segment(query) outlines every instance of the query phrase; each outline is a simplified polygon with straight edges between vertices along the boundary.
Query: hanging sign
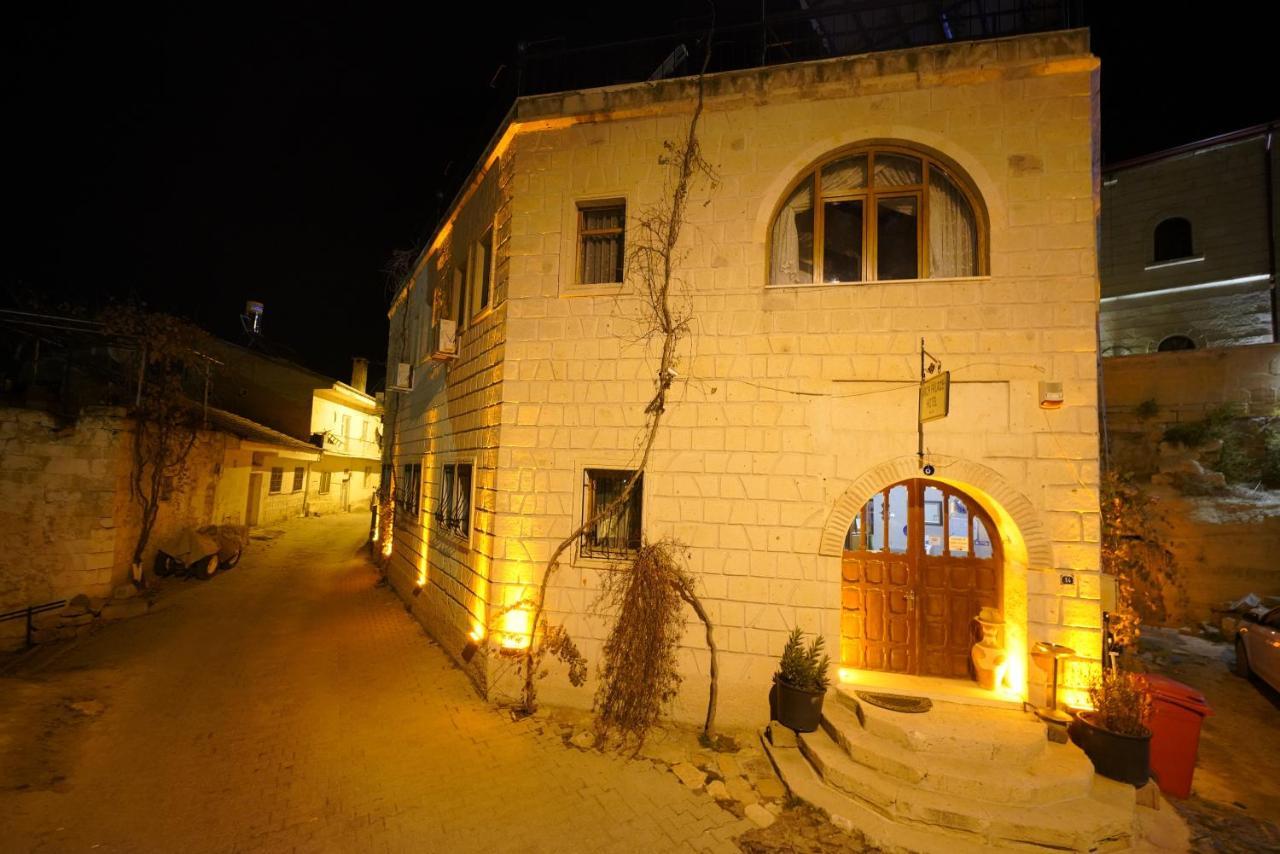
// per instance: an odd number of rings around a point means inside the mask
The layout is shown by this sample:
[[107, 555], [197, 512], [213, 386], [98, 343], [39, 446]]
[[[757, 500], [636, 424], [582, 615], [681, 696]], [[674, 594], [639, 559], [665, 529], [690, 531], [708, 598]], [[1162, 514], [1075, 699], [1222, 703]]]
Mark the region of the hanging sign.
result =
[[944, 371], [921, 383], [919, 393], [919, 420], [921, 424], [946, 417], [949, 412], [949, 371]]

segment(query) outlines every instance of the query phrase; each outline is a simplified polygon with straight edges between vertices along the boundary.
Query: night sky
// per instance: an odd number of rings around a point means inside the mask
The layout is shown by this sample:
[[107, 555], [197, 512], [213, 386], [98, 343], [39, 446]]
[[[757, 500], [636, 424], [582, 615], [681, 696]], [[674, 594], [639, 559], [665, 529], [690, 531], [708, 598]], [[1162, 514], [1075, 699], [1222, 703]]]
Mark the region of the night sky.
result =
[[[156, 308], [186, 315], [215, 333], [238, 340], [238, 316], [249, 297], [266, 303], [265, 332], [308, 365], [342, 378], [355, 354], [384, 359], [389, 259], [393, 251], [419, 247], [509, 104], [501, 87], [489, 86], [519, 40], [564, 35], [577, 44], [610, 41], [673, 29], [676, 19], [706, 8], [700, 3], [594, 4], [455, 4], [452, 19], [423, 2], [412, 13], [356, 5], [329, 11], [317, 5], [236, 11], [225, 5], [148, 13], [118, 4], [33, 4], [5, 22], [3, 41], [8, 162], [4, 194], [9, 215], [0, 307], [37, 293], [49, 307], [133, 296]], [[1103, 60], [1103, 150], [1108, 163], [1279, 117], [1272, 27], [1245, 4], [1095, 2], [1086, 6], [1095, 51]], [[719, 3], [725, 16], [760, 5]], [[1205, 17], [1212, 9], [1236, 10], [1218, 20]]]

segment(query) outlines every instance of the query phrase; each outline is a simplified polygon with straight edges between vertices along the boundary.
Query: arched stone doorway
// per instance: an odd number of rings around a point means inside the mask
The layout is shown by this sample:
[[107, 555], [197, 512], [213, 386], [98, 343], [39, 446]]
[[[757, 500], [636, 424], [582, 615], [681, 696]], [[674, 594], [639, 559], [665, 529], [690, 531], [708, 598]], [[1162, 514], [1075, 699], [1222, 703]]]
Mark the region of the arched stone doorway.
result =
[[842, 557], [841, 665], [871, 671], [962, 679], [970, 676], [969, 653], [976, 639], [974, 620], [983, 608], [1002, 609], [1003, 559], [1000, 535], [995, 522], [973, 497], [953, 486], [917, 477], [893, 484], [870, 496], [854, 517], [846, 535]]
[[[1028, 570], [1053, 566], [1049, 539], [1035, 507], [1012, 483], [988, 465], [961, 458], [933, 453], [926, 460], [938, 470], [927, 482], [969, 497], [993, 524], [987, 531], [1000, 556], [999, 605], [1003, 622], [1004, 646], [1008, 654], [1007, 669], [997, 693], [1002, 702], [1027, 698], [1028, 634]], [[829, 579], [840, 580], [843, 574], [844, 547], [854, 520], [872, 497], [893, 485], [921, 477], [921, 463], [915, 455], [906, 455], [871, 465], [849, 483], [833, 504], [820, 538], [819, 553], [831, 559]], [[976, 683], [841, 665], [840, 681], [909, 693], [916, 690], [973, 699]], [[827, 640], [833, 647], [842, 648], [839, 628], [834, 626]], [[842, 602], [834, 595], [830, 601], [838, 625]]]

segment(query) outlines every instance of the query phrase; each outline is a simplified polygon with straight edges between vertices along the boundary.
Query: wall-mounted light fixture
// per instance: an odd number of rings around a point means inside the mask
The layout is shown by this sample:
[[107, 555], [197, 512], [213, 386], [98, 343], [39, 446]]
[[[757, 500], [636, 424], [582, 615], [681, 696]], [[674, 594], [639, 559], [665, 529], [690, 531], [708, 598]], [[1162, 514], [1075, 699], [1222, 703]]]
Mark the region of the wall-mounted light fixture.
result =
[[1059, 382], [1047, 381], [1039, 381], [1039, 407], [1047, 410], [1059, 409], [1063, 406], [1064, 400], [1063, 384]]

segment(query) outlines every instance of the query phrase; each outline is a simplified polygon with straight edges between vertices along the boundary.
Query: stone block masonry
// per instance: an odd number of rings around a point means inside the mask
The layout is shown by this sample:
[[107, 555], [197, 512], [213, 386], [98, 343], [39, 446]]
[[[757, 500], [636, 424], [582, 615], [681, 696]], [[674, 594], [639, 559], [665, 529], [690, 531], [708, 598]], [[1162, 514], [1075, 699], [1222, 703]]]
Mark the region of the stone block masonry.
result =
[[[720, 181], [691, 204], [679, 285], [693, 320], [669, 408], [644, 484], [644, 536], [679, 539], [716, 618], [722, 655], [722, 715], [741, 724], [767, 720], [766, 694], [786, 630], [799, 624], [841, 649], [840, 545], [854, 514], [873, 493], [917, 475], [915, 416], [920, 338], [952, 374], [951, 414], [925, 428], [925, 449], [940, 479], [966, 492], [1000, 523], [1007, 558], [1002, 581], [1003, 609], [1024, 643], [1055, 639], [1094, 659], [1098, 653], [1098, 463], [1094, 140], [1098, 67], [1081, 32], [1011, 39], [1018, 49], [1004, 54], [986, 45], [955, 45], [717, 75], [709, 79], [700, 142]], [[511, 603], [538, 581], [554, 546], [582, 520], [584, 469], [632, 467], [655, 358], [637, 340], [632, 284], [579, 285], [579, 208], [596, 202], [625, 203], [628, 227], [663, 198], [662, 141], [682, 135], [696, 90], [683, 80], [523, 99], [391, 312], [393, 364], [401, 351], [395, 329], [429, 325], [431, 288], [451, 281], [470, 242], [494, 221], [497, 286], [506, 300], [463, 332], [458, 360], [423, 372], [422, 384], [400, 398], [395, 464], [424, 460], [424, 508], [437, 498], [440, 461], [475, 459], [475, 524], [469, 542], [457, 543], [426, 519], [410, 520], [398, 530], [392, 576], [405, 592], [420, 579], [435, 611], [427, 627], [458, 655], [473, 624]], [[847, 146], [884, 143], [927, 153], [971, 181], [981, 203], [985, 273], [963, 278], [780, 287], [768, 285], [768, 230], [790, 187], [816, 163]], [[597, 659], [606, 624], [587, 613], [608, 564], [576, 554], [569, 553], [550, 595], [551, 619], [565, 624], [591, 660]], [[706, 657], [697, 630], [688, 633], [680, 713], [694, 719], [705, 689]], [[590, 691], [562, 688], [554, 671], [543, 693], [550, 699], [589, 703]], [[1039, 382], [1063, 382], [1066, 406], [1040, 409]]]

